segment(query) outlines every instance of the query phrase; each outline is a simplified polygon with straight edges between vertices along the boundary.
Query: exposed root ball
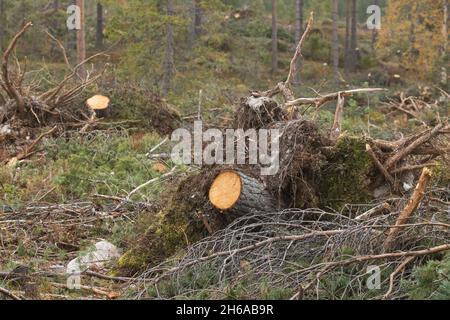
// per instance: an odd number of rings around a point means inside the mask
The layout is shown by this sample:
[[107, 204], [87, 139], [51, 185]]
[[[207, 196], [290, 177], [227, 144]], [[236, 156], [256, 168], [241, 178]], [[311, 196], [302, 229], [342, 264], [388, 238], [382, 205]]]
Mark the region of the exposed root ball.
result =
[[320, 176], [320, 169], [326, 160], [322, 153], [322, 149], [330, 144], [329, 140], [320, 134], [318, 127], [312, 122], [299, 120], [275, 123], [270, 128], [280, 130], [281, 135], [280, 144], [280, 171], [274, 176], [266, 180], [270, 191], [279, 199], [280, 204], [284, 203], [289, 207], [305, 207], [317, 205], [317, 198], [315, 190], [317, 183], [315, 180]]
[[272, 123], [287, 120], [287, 113], [280, 107], [276, 101], [270, 98], [264, 97], [255, 98], [255, 97], [242, 98], [240, 105], [235, 113], [234, 124], [234, 128], [249, 129], [255, 129], [266, 128]]
[[112, 97], [111, 102], [112, 116], [120, 118], [136, 120], [140, 122], [145, 126], [157, 132], [162, 135], [169, 135], [176, 129], [180, 127], [181, 117], [179, 113], [173, 108], [162, 98], [157, 94], [134, 84], [127, 85], [118, 85], [109, 88], [109, 95]]

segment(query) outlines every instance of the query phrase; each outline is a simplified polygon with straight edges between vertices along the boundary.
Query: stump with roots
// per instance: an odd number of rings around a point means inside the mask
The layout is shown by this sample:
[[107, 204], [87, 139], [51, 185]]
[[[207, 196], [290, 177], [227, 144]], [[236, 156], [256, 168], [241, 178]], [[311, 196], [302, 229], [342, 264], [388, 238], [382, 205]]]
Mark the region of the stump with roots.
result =
[[[194, 176], [179, 183], [179, 188], [167, 206], [158, 227], [162, 231], [150, 233], [149, 239], [155, 239], [155, 247], [161, 247], [158, 243], [162, 237], [168, 238], [162, 242], [171, 244], [163, 246], [165, 258], [175, 254], [178, 249], [189, 247], [204, 235], [235, 234], [228, 226], [244, 223], [243, 230], [236, 233], [240, 239], [252, 232], [259, 234], [262, 229], [255, 226], [255, 217], [261, 221], [272, 215], [277, 218], [284, 212], [290, 218], [293, 211], [277, 211], [282, 209], [332, 208], [342, 213], [348, 203], [368, 203], [374, 200], [376, 188], [386, 190], [383, 201], [391, 195], [402, 196], [408, 191], [405, 187], [415, 182], [405, 183], [402, 179], [408, 171], [417, 176], [424, 167], [433, 165], [433, 161], [448, 153], [448, 141], [446, 134], [450, 134], [450, 128], [444, 120], [433, 128], [427, 127], [410, 136], [395, 142], [379, 140], [363, 137], [353, 137], [343, 134], [341, 128], [346, 98], [356, 94], [375, 92], [384, 89], [370, 88], [341, 91], [309, 98], [295, 98], [292, 86], [303, 44], [311, 30], [313, 19], [312, 14], [292, 61], [287, 79], [268, 91], [253, 91], [250, 96], [242, 100], [236, 111], [234, 119], [234, 129], [277, 129], [281, 133], [279, 171], [275, 176], [259, 176], [260, 165], [233, 165], [204, 167]], [[320, 130], [318, 124], [308, 118], [308, 110], [315, 111], [324, 104], [337, 101], [335, 118], [327, 134]], [[314, 223], [327, 225], [329, 217], [314, 209], [309, 218]], [[291, 241], [293, 239], [268, 223], [267, 227], [270, 236], [276, 233], [275, 240]], [[337, 229], [350, 225], [356, 212], [350, 209], [347, 215], [336, 214], [344, 222], [337, 224]], [[230, 241], [221, 241], [226, 247], [226, 253], [234, 257], [235, 252]], [[251, 252], [255, 247], [243, 240], [244, 249]], [[299, 220], [294, 226], [304, 231], [304, 220]], [[153, 255], [152, 265], [156, 265], [160, 250]], [[275, 253], [286, 257], [285, 250], [270, 250]], [[273, 240], [264, 238], [261, 243], [271, 245]], [[361, 234], [367, 236], [367, 229], [362, 227]], [[275, 95], [282, 95], [281, 99], [274, 100]], [[384, 238], [383, 234], [375, 232], [377, 236]], [[178, 269], [170, 264], [171, 271]], [[203, 255], [194, 259], [201, 261]], [[258, 256], [257, 261], [266, 260]], [[234, 258], [225, 260], [234, 262]]]
[[81, 77], [79, 70], [87, 63], [91, 61], [95, 58], [105, 54], [101, 53], [91, 56], [74, 67], [70, 66], [69, 61], [64, 48], [59, 40], [47, 33], [50, 38], [58, 44], [62, 51], [69, 73], [58, 83], [53, 87], [46, 91], [39, 91], [39, 84], [26, 82], [26, 71], [22, 69], [17, 59], [16, 60], [15, 68], [11, 68], [9, 60], [15, 49], [20, 38], [33, 26], [31, 22], [24, 25], [22, 29], [15, 35], [6, 49], [2, 57], [1, 68], [0, 95], [0, 126], [8, 126], [14, 129], [16, 127], [44, 127], [48, 125], [53, 125], [60, 122], [64, 122], [66, 126], [72, 125], [76, 127], [81, 127], [90, 120], [79, 108], [73, 108], [73, 104], [86, 87], [96, 82], [103, 74], [106, 67], [100, 72], [96, 74], [86, 76], [86, 78]]

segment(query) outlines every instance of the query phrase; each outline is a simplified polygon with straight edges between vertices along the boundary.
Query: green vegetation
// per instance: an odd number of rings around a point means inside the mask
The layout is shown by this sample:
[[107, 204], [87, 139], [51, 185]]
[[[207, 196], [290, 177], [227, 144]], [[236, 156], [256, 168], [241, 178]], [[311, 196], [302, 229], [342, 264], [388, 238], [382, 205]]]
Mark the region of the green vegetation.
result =
[[429, 261], [423, 266], [415, 268], [413, 272], [413, 278], [414, 280], [406, 284], [408, 291], [408, 295], [410, 299], [421, 300], [427, 299], [438, 300], [450, 300], [450, 255], [448, 254], [441, 260]]

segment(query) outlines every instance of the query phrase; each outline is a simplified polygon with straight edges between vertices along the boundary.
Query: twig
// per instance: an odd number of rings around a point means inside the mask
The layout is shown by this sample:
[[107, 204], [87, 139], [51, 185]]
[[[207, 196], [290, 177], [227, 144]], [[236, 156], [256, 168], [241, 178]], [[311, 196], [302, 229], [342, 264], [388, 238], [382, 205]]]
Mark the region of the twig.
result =
[[159, 177], [152, 179], [137, 187], [128, 194], [126, 198], [128, 200], [136, 193], [143, 188], [151, 184], [160, 180], [168, 177], [174, 174], [176, 170], [176, 167], [173, 167], [171, 171]]
[[442, 252], [450, 250], [450, 244], [446, 244], [438, 246], [421, 250], [413, 251], [404, 251], [391, 253], [387, 253], [376, 255], [357, 256], [345, 260], [332, 262], [328, 263], [322, 263], [325, 267], [322, 271], [317, 274], [314, 280], [304, 287], [305, 290], [309, 289], [315, 281], [321, 277], [322, 275], [338, 266], [344, 266], [355, 263], [359, 263], [367, 261], [380, 260], [391, 258], [414, 257], [419, 257]]
[[2, 287], [0, 287], [0, 293], [14, 300], [24, 300], [10, 291]]
[[158, 149], [164, 144], [168, 141], [168, 137], [167, 136], [164, 140], [159, 143], [149, 151], [146, 155], [147, 157], [151, 157], [152, 153], [156, 151]]
[[[111, 298], [111, 292], [108, 292], [106, 288], [93, 287], [89, 286], [81, 285], [79, 288], [82, 290], [92, 291], [93, 293]], [[64, 289], [68, 289], [67, 285], [65, 284], [58, 283], [52, 282], [51, 285], [55, 287]]]
[[435, 163], [424, 163], [426, 164], [413, 165], [409, 165], [393, 170], [392, 173], [395, 174], [401, 173], [407, 171], [411, 171], [415, 170], [422, 169], [425, 167], [431, 167], [439, 165]]
[[270, 238], [267, 239], [254, 244], [250, 245], [237, 249], [219, 252], [206, 256], [198, 258], [198, 259], [188, 262], [185, 264], [178, 266], [172, 268], [165, 273], [152, 280], [152, 283], [156, 284], [166, 277], [176, 272], [181, 269], [187, 268], [198, 264], [207, 261], [220, 257], [227, 256], [233, 256], [239, 253], [251, 251], [261, 247], [282, 241], [299, 241], [314, 237], [328, 237], [344, 232], [343, 230], [332, 230], [328, 231], [316, 231], [309, 233], [295, 236], [282, 236]]
[[24, 151], [23, 151], [15, 157], [11, 158], [13, 159], [17, 159], [15, 160], [18, 161], [25, 159], [29, 157], [33, 154], [32, 150], [36, 147], [36, 145], [40, 143], [41, 140], [47, 136], [48, 136], [55, 132], [58, 127], [56, 126], [50, 130], [42, 134], [28, 146], [26, 147]]
[[120, 282], [128, 282], [132, 280], [133, 280], [133, 278], [123, 277], [117, 277], [109, 276], [95, 272], [87, 270], [81, 274], [84, 275], [101, 279], [106, 280], [108, 280]]
[[391, 206], [387, 202], [375, 207], [364, 213], [360, 215], [355, 218], [356, 221], [363, 221], [369, 219], [374, 216], [380, 213], [391, 210]]
[[303, 105], [315, 105], [317, 108], [328, 102], [336, 100], [341, 96], [343, 97], [347, 97], [351, 96], [356, 93], [367, 93], [384, 91], [387, 89], [377, 88], [364, 88], [360, 89], [357, 89], [337, 92], [329, 94], [315, 98], [301, 98], [291, 101], [284, 103], [284, 107], [298, 106]]
[[71, 66], [68, 58], [67, 53], [62, 43], [47, 30], [45, 30], [45, 32], [52, 40], [56, 42], [58, 46], [61, 50], [63, 55], [64, 60], [69, 70], [73, 72], [73, 68]]
[[386, 299], [391, 295], [394, 288], [394, 284], [395, 278], [400, 272], [402, 272], [407, 265], [417, 257], [411, 256], [411, 257], [407, 257], [390, 275], [390, 285], [388, 290], [384, 296], [383, 295], [383, 299]]

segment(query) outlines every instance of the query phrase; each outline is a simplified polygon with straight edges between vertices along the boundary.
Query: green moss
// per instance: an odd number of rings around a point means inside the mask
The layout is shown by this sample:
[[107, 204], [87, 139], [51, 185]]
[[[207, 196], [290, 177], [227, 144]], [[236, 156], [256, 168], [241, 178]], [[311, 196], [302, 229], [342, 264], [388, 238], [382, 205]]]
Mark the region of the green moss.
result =
[[129, 271], [140, 270], [145, 267], [148, 263], [149, 259], [149, 254], [147, 253], [142, 250], [137, 250], [133, 248], [122, 255], [118, 262], [118, 268], [122, 271]]
[[328, 163], [325, 167], [322, 173], [319, 189], [320, 195], [320, 203], [322, 207], [329, 207], [339, 209], [344, 205], [350, 203], [366, 203], [371, 200], [372, 194], [369, 189], [370, 182], [369, 177], [372, 171], [373, 167], [372, 161], [366, 151], [365, 147], [366, 143], [364, 139], [348, 136], [342, 136], [331, 153], [328, 157]]
[[133, 248], [122, 257], [119, 262], [119, 268], [127, 273], [131, 271], [137, 271], [148, 265], [155, 265], [172, 256], [184, 248], [204, 238], [207, 234], [202, 222], [196, 216], [197, 211], [201, 209], [204, 203], [205, 199], [199, 195], [193, 197], [192, 193], [199, 189], [196, 175], [188, 177], [179, 183], [179, 187], [175, 190], [166, 193], [172, 195], [168, 200], [168, 205], [160, 212], [154, 216], [152, 221], [144, 235]]

